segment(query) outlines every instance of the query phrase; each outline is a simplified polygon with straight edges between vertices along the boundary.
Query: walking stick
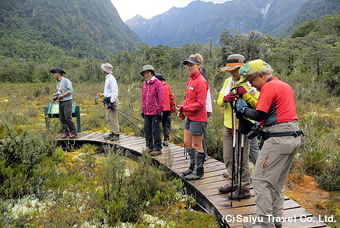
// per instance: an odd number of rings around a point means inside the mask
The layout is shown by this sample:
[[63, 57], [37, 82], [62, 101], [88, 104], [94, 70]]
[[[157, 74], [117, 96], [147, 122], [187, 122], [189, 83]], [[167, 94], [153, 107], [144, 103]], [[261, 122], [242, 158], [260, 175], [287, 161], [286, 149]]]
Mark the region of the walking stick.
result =
[[[240, 173], [239, 188], [239, 194], [238, 194], [240, 197], [241, 190], [241, 186], [242, 174], [243, 164], [243, 160], [244, 144], [244, 134], [241, 134], [241, 158], [240, 169]], [[242, 198], [239, 198], [239, 202], [241, 199]]]
[[[240, 143], [241, 145], [240, 141], [241, 137], [240, 138], [240, 133], [241, 132], [237, 131], [237, 143], [236, 158], [236, 182], [237, 184], [239, 180], [240, 160]], [[236, 122], [235, 125], [236, 127]], [[236, 119], [235, 121], [237, 121]], [[236, 135], [236, 132], [235, 133]]]
[[233, 198], [233, 193], [235, 177], [235, 157], [236, 139], [236, 113], [235, 111], [232, 103], [229, 104], [231, 104], [232, 118], [232, 128], [233, 146], [233, 155], [232, 170], [232, 174], [231, 189], [231, 193], [230, 206], [232, 207]]

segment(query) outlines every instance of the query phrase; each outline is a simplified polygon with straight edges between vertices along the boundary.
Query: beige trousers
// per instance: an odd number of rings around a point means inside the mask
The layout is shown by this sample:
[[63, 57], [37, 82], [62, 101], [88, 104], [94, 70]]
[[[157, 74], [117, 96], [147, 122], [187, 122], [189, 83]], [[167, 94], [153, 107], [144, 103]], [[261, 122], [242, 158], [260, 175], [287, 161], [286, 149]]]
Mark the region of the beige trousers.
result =
[[[292, 136], [276, 137], [272, 137], [266, 140], [261, 150], [255, 166], [252, 182], [255, 192], [256, 212], [256, 216], [262, 218], [264, 222], [268, 221], [268, 215], [276, 217], [282, 217], [283, 212], [283, 208], [285, 188], [285, 182], [295, 155], [303, 140], [303, 135], [296, 137]], [[264, 128], [264, 132], [287, 132], [299, 130], [298, 122], [296, 121], [283, 123]]]
[[[223, 158], [229, 175], [231, 178], [232, 173], [233, 155], [233, 142], [232, 129], [228, 128], [224, 126], [223, 137]], [[249, 141], [247, 137], [248, 136], [244, 136], [243, 158], [242, 167], [241, 188], [247, 191], [250, 187], [250, 179], [249, 160], [249, 156], [248, 149]], [[236, 166], [237, 152], [238, 150], [242, 151], [241, 148], [241, 136], [239, 142], [238, 137], [238, 131], [236, 131], [235, 164], [235, 177], [237, 176], [239, 172], [238, 172], [241, 168], [239, 163], [239, 167]], [[241, 153], [239, 153], [239, 161], [241, 160]]]
[[[118, 117], [118, 111], [116, 110], [110, 109], [106, 109], [106, 124], [107, 123], [110, 130], [110, 133], [118, 134], [120, 133]], [[118, 97], [115, 102], [116, 108], [118, 108], [118, 102], [119, 104]], [[106, 106], [104, 107], [106, 108]]]

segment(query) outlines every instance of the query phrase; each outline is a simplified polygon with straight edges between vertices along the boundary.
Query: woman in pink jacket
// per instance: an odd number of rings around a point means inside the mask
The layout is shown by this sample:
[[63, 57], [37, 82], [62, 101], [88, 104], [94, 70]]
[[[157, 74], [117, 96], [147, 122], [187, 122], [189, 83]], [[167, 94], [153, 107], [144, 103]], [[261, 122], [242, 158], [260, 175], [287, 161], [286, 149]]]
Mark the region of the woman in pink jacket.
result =
[[155, 76], [154, 68], [150, 65], [144, 65], [142, 70], [140, 73], [145, 79], [142, 90], [142, 116], [144, 119], [144, 129], [146, 140], [146, 145], [151, 156], [154, 156], [162, 154], [162, 143], [161, 136], [160, 123], [162, 119], [162, 115], [164, 103], [164, 92], [162, 84]]
[[200, 70], [201, 62], [196, 56], [192, 55], [182, 63], [187, 66], [190, 76], [187, 83], [186, 96], [182, 105], [176, 107], [180, 113], [184, 112], [187, 118], [184, 127], [184, 143], [190, 158], [190, 164], [189, 169], [183, 172], [186, 180], [195, 180], [203, 178], [204, 172], [203, 163], [204, 165], [205, 156], [202, 144], [203, 135], [206, 129], [208, 118], [206, 108], [206, 100], [208, 88], [208, 84], [204, 77], [201, 75]]

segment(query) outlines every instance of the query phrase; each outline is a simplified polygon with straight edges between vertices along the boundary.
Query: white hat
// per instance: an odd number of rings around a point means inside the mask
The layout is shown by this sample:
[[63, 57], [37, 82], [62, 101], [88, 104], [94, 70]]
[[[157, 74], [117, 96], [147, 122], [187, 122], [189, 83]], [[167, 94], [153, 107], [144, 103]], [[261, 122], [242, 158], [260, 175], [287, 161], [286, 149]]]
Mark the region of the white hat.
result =
[[112, 73], [113, 66], [111, 64], [107, 63], [103, 63], [102, 65], [101, 63], [101, 69], [108, 73], [109, 73], [113, 74]]

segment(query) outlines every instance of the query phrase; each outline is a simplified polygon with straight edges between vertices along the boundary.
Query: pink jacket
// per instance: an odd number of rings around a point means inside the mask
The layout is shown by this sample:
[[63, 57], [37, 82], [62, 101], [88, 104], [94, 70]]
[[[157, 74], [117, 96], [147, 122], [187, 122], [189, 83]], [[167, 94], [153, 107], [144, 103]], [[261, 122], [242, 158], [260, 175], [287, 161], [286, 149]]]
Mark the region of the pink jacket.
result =
[[154, 78], [148, 82], [145, 80], [143, 85], [142, 92], [142, 109], [145, 115], [156, 115], [160, 112], [163, 112], [164, 102], [164, 90], [161, 81], [155, 78]]

